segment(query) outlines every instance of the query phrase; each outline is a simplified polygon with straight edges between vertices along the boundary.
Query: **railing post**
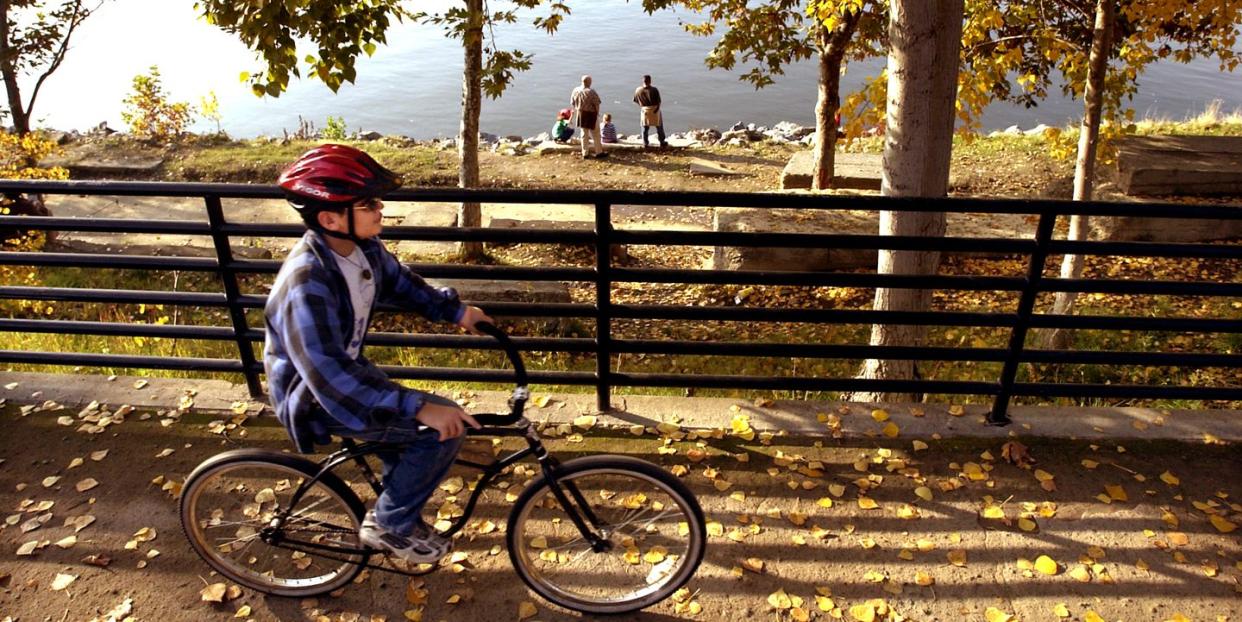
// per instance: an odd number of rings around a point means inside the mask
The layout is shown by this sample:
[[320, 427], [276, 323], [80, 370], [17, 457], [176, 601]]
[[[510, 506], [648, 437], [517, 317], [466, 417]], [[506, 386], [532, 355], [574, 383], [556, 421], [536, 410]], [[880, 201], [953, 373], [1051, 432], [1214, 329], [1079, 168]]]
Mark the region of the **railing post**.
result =
[[597, 405], [599, 411], [604, 412], [611, 410], [611, 315], [612, 311], [611, 294], [611, 251], [612, 227], [609, 203], [596, 203], [595, 208], [596, 259], [596, 334], [597, 372]]
[[218, 273], [222, 281], [239, 356], [250, 395], [255, 398], [261, 397], [263, 394], [252, 346], [246, 335], [248, 328], [244, 309], [239, 305], [240, 290], [235, 273], [231, 266], [233, 259], [228, 237], [222, 230], [225, 221], [219, 196], [205, 196], [205, 201], [209, 224], [218, 262]]
[[1057, 215], [1055, 211], [1047, 210], [1041, 213], [1035, 238], [1036, 248], [1032, 251], [1027, 275], [1017, 308], [1017, 315], [1008, 346], [1008, 353], [1001, 372], [1000, 389], [986, 418], [989, 425], [1004, 426], [1012, 423], [1007, 413], [1020, 357], [1024, 347], [1035, 302], [1046, 264], [1049, 243], [1052, 237]]

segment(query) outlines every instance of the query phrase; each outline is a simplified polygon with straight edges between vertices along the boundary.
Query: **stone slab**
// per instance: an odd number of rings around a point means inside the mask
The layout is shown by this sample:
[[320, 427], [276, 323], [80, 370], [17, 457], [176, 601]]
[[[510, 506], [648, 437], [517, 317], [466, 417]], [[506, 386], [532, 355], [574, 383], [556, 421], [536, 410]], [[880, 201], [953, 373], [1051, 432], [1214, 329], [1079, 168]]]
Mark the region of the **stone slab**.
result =
[[689, 164], [689, 173], [693, 175], [708, 176], [735, 176], [743, 174], [719, 163], [699, 158], [692, 158]]
[[[870, 153], [845, 153], [837, 152], [834, 158], [834, 168], [833, 187], [843, 189], [870, 190], [880, 190], [882, 177], [882, 155]], [[814, 172], [814, 151], [799, 151], [793, 155], [781, 174], [781, 189], [808, 189], [812, 187], [812, 179]]]
[[[1093, 239], [1113, 241], [1135, 241], [1173, 243], [1193, 243], [1242, 238], [1242, 207], [1236, 207], [1238, 218], [1232, 220], [1151, 218], [1138, 216], [1091, 218], [1090, 222]], [[1131, 207], [1137, 212], [1141, 212], [1142, 204], [1138, 203]]]
[[[642, 146], [641, 138], [627, 136], [616, 143], [601, 143], [604, 151], [657, 151], [682, 150], [703, 146], [700, 141], [690, 138], [667, 138], [668, 147], [662, 149], [658, 147], [647, 149]], [[561, 153], [578, 153], [582, 150], [576, 134], [568, 143], [562, 143], [549, 140], [541, 142], [533, 148], [537, 154]], [[656, 143], [653, 136], [652, 145]]]
[[[718, 231], [737, 232], [816, 233], [860, 235], [876, 235], [879, 230], [879, 212], [864, 210], [830, 211], [740, 208], [715, 208], [714, 229]], [[715, 247], [710, 267], [720, 270], [766, 270], [825, 271], [876, 267], [878, 252], [872, 249], [739, 247]], [[951, 237], [1004, 238], [1033, 238], [1037, 221], [1020, 215], [963, 213], [946, 215], [946, 235]]]
[[1124, 193], [1132, 195], [1198, 195], [1229, 194], [1242, 195], [1242, 137], [1222, 136], [1144, 136], [1123, 138], [1118, 141], [1118, 158], [1117, 162], [1118, 184]]
[[541, 281], [521, 282], [511, 281], [470, 279], [425, 279], [428, 283], [436, 287], [453, 287], [462, 299], [474, 303], [484, 305], [488, 302], [522, 302], [565, 303], [572, 302], [568, 288], [564, 283]]

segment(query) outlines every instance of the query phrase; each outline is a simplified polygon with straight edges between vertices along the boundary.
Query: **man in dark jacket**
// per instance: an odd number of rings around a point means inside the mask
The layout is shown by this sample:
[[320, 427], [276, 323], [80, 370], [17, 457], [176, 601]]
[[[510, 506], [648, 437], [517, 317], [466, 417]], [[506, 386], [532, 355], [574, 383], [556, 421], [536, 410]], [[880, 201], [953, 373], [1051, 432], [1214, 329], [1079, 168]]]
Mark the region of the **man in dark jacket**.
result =
[[661, 147], [667, 147], [663, 125], [660, 94], [658, 89], [651, 84], [651, 75], [644, 75], [642, 79], [643, 83], [635, 92], [633, 100], [640, 108], [640, 122], [644, 147], [649, 147], [649, 130], [652, 125], [656, 127], [658, 139]]

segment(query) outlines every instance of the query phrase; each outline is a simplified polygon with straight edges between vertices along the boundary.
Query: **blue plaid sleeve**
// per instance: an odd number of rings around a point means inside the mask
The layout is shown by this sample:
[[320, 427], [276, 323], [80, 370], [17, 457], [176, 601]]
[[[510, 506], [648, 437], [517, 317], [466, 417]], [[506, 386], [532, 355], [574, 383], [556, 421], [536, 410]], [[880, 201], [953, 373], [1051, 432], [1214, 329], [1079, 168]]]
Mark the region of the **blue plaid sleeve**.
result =
[[381, 301], [416, 311], [430, 320], [457, 322], [464, 313], [465, 309], [454, 288], [436, 288], [429, 285], [420, 277], [400, 262], [381, 244], [379, 248], [380, 268], [383, 272], [382, 291], [378, 294]]

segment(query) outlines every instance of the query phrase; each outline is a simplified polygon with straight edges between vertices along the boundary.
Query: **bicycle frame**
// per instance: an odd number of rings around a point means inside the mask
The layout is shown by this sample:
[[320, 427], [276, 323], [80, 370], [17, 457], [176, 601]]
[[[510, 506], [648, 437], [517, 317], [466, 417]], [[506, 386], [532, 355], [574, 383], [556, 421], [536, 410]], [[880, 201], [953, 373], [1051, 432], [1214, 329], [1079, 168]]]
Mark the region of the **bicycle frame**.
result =
[[[485, 414], [473, 415], [484, 425], [479, 429], [466, 429], [469, 436], [492, 436], [523, 437], [528, 445], [489, 464], [482, 464], [459, 458], [454, 463], [483, 472], [471, 493], [462, 514], [443, 535], [451, 537], [462, 529], [471, 517], [482, 493], [495, 478], [508, 467], [530, 456], [536, 459], [552, 493], [583, 537], [595, 552], [607, 551], [611, 544], [597, 533], [603, 526], [579, 490], [572, 482], [560, 482], [557, 473], [560, 462], [544, 448], [541, 437], [531, 422], [521, 414], [530, 394], [525, 385], [525, 369], [515, 347], [506, 335], [493, 326], [480, 324], [478, 328], [499, 340], [513, 364], [518, 385], [509, 402], [512, 411], [507, 414]], [[399, 450], [401, 445], [376, 442], [358, 442], [344, 437], [341, 448], [318, 462], [316, 476], [302, 482], [291, 498], [288, 505], [264, 530], [271, 539], [270, 544], [341, 560], [324, 553], [335, 553], [347, 555], [370, 555], [372, 550], [326, 545], [314, 542], [286, 541], [280, 529], [300, 500], [322, 477], [348, 461], [356, 464], [373, 491], [378, 495], [383, 489], [380, 479], [365, 458], [384, 450]], [[367, 563], [369, 567], [406, 574], [414, 574]]]
[[[481, 495], [498, 475], [510, 466], [533, 455], [538, 462], [552, 492], [584, 539], [597, 551], [607, 550], [610, 544], [596, 533], [603, 526], [573, 482], [561, 482], [556, 475], [560, 462], [543, 447], [542, 439], [528, 418], [520, 417], [513, 426], [485, 426], [481, 429], [468, 431], [471, 436], [522, 436], [527, 442], [527, 447], [514, 451], [489, 464], [482, 464], [459, 458], [454, 463], [483, 472], [467, 500], [462, 514], [443, 535], [451, 537], [462, 529], [470, 519]], [[343, 464], [351, 462], [358, 466], [368, 484], [377, 495], [384, 490], [378, 476], [365, 457], [387, 449], [399, 449], [400, 445], [371, 442], [358, 443], [345, 437], [341, 448], [318, 462], [319, 470], [315, 476], [302, 482], [292, 496], [287, 507], [272, 522], [268, 528], [277, 533], [289, 516], [289, 512], [320, 479]], [[367, 555], [371, 550], [300, 541], [287, 541], [282, 538], [272, 544], [316, 554], [333, 553], [348, 555]], [[381, 566], [367, 564], [368, 567], [401, 572]]]

